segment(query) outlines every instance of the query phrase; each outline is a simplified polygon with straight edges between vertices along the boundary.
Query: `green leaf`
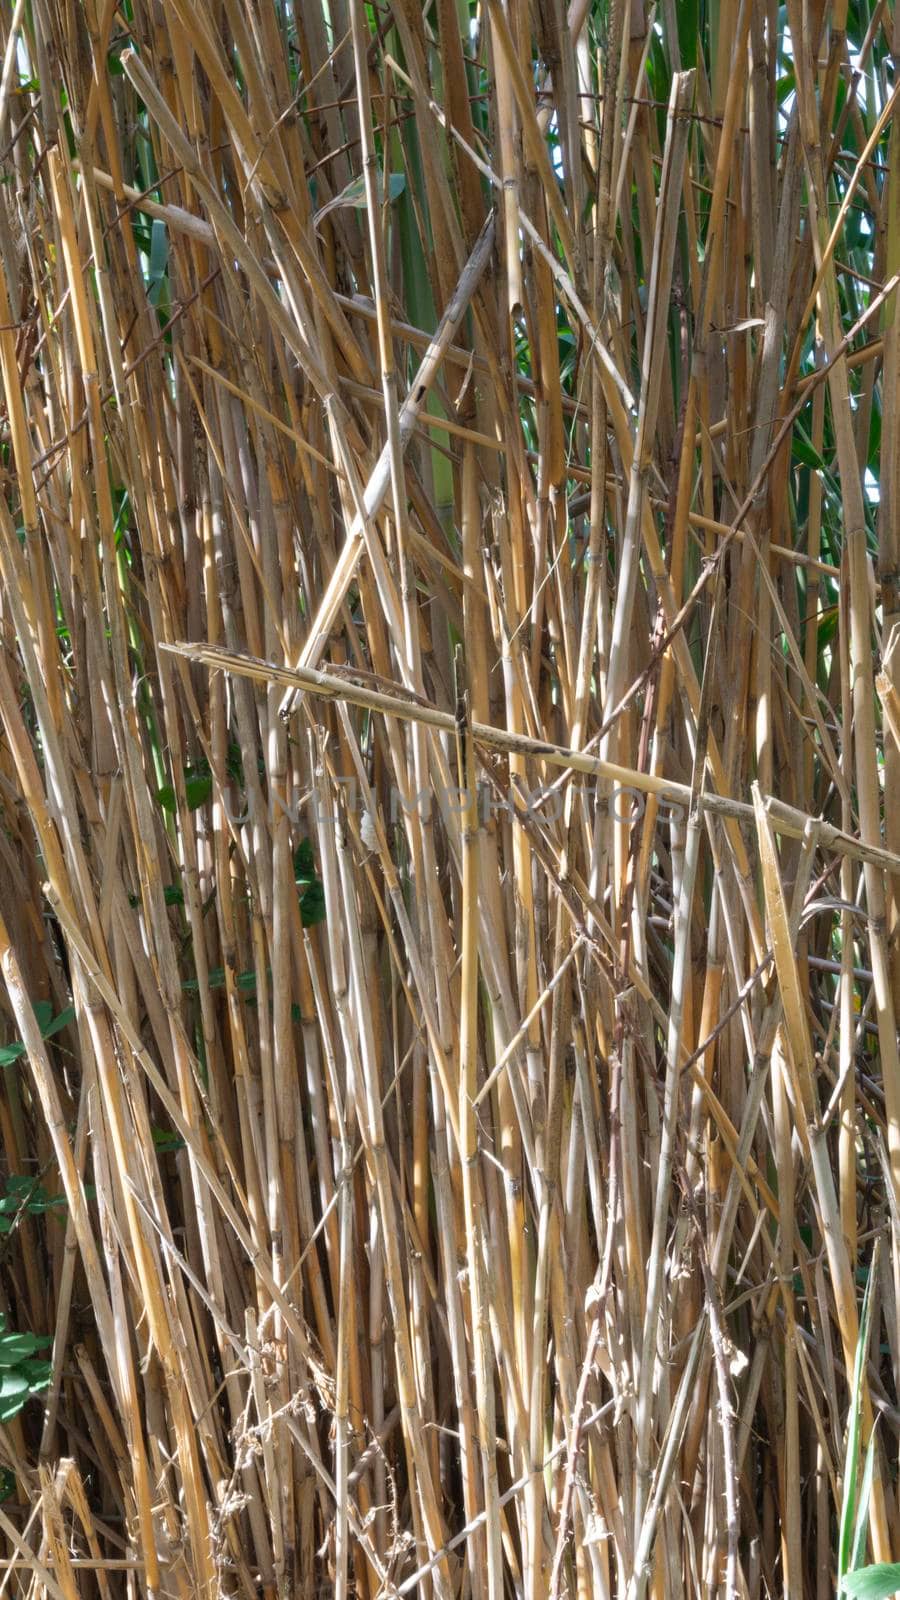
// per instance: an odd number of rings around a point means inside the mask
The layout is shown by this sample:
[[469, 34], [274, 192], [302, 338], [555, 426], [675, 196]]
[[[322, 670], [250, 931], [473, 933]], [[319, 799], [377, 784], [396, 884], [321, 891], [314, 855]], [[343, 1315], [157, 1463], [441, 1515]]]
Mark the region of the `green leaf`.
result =
[[[164, 900], [167, 905], [184, 905], [184, 894], [180, 885], [176, 884], [166, 885], [163, 891]], [[141, 909], [141, 896], [129, 894], [128, 898], [129, 904], [133, 909]]]
[[185, 1140], [172, 1131], [161, 1128], [155, 1127], [151, 1130], [154, 1145], [158, 1152], [163, 1153], [173, 1152], [185, 1148]]
[[[349, 183], [341, 192], [315, 213], [314, 221], [316, 225], [334, 210], [346, 207], [359, 210], [366, 209], [365, 177], [361, 176]], [[388, 180], [388, 198], [390, 202], [397, 200], [406, 188], [406, 176], [401, 172], [390, 173]], [[380, 204], [383, 198], [383, 186], [380, 174], [376, 181], [376, 191], [377, 198]]]
[[53, 1207], [65, 1206], [67, 1202], [64, 1195], [50, 1196], [44, 1187], [26, 1176], [11, 1175], [7, 1180], [5, 1197], [0, 1202], [0, 1212], [14, 1212], [21, 1208], [32, 1214], [40, 1214]]
[[25, 1175], [10, 1174], [6, 1181], [7, 1194], [18, 1195], [20, 1198], [31, 1193], [36, 1187], [33, 1179]]
[[817, 650], [821, 652], [826, 646], [832, 642], [837, 633], [839, 616], [837, 605], [830, 608], [819, 623], [817, 629]]
[[[238, 988], [246, 992], [255, 992], [256, 986], [256, 973], [251, 970], [237, 975], [235, 981]], [[210, 990], [225, 987], [225, 972], [223, 968], [210, 969], [208, 976], [208, 986]], [[199, 992], [199, 979], [193, 978], [185, 981], [182, 986], [184, 992], [195, 994]]]
[[873, 1262], [864, 1294], [855, 1359], [843, 1480], [843, 1495], [838, 1534], [837, 1567], [838, 1589], [839, 1593], [845, 1575], [850, 1568], [855, 1529], [857, 1524], [856, 1513], [857, 1476], [861, 1435], [863, 1384], [868, 1345], [872, 1294], [876, 1270]]
[[858, 1597], [862, 1600], [888, 1600], [900, 1590], [900, 1563], [881, 1563], [859, 1569], [843, 1578], [842, 1593]]
[[54, 1018], [46, 1028], [42, 1029], [44, 1039], [49, 1039], [66, 1027], [75, 1020], [75, 1007], [67, 1007]]
[[48, 1000], [40, 1000], [34, 1003], [34, 1011], [41, 1033], [44, 1034], [52, 1019], [53, 1015], [53, 1004]]
[[153, 307], [159, 307], [166, 296], [167, 284], [169, 247], [165, 222], [158, 218], [154, 218], [151, 223], [151, 240], [148, 271], [148, 296]]
[[860, 1490], [858, 1508], [849, 1568], [852, 1573], [860, 1567], [865, 1555], [869, 1515], [869, 1507], [874, 1468], [875, 1450], [875, 1431], [873, 1427], [868, 1443]]
[[[194, 765], [189, 765], [184, 767], [185, 792], [188, 809], [192, 811], [197, 809], [209, 799], [212, 793], [212, 779], [208, 763], [203, 760]], [[173, 785], [165, 785], [157, 791], [157, 802], [165, 810], [174, 815], [177, 808], [176, 794]]]
[[327, 913], [324, 888], [321, 882], [317, 880], [310, 884], [300, 899], [301, 920], [304, 927], [312, 927], [325, 921]]
[[5, 1501], [9, 1499], [15, 1491], [17, 1480], [15, 1474], [6, 1468], [0, 1468], [0, 1501]]
[[239, 787], [244, 785], [244, 777], [240, 746], [235, 743], [230, 743], [226, 755], [226, 773]]
[[64, 1196], [49, 1197], [44, 1190], [38, 1190], [34, 1197], [25, 1202], [25, 1210], [31, 1215], [41, 1215], [55, 1207], [66, 1204]]
[[811, 441], [798, 426], [794, 431], [792, 439], [792, 455], [795, 460], [815, 470], [822, 471], [827, 470], [825, 461], [813, 445]]
[[194, 811], [209, 800], [212, 794], [213, 785], [211, 775], [196, 772], [185, 778], [185, 788], [187, 804], [190, 811]]
[[682, 71], [696, 67], [697, 49], [699, 34], [699, 0], [679, 0], [676, 10], [678, 39]]
[[309, 838], [303, 838], [294, 854], [293, 861], [295, 882], [298, 884], [311, 882], [316, 878], [312, 843]]
[[52, 1362], [43, 1360], [28, 1360], [23, 1362], [18, 1370], [26, 1377], [30, 1392], [35, 1393], [46, 1388], [50, 1383], [52, 1375]]
[[0, 1066], [9, 1066], [13, 1064], [26, 1053], [26, 1046], [20, 1041], [16, 1041], [8, 1046], [0, 1048]]
[[[65, 1209], [68, 1203], [65, 1194], [49, 1195], [45, 1188], [27, 1176], [12, 1174], [6, 1179], [6, 1193], [0, 1200], [0, 1234], [7, 1235], [13, 1228], [17, 1216], [21, 1210], [30, 1215], [41, 1215], [53, 1209]], [[85, 1195], [94, 1194], [93, 1186], [85, 1185]]]
[[[7, 1370], [18, 1368], [20, 1364], [34, 1356], [35, 1352], [48, 1347], [53, 1341], [47, 1336], [38, 1336], [31, 1333], [9, 1333], [0, 1338], [0, 1368]], [[2, 1387], [5, 1377], [0, 1382], [0, 1395], [8, 1392]]]
[[14, 1398], [27, 1396], [29, 1386], [27, 1377], [14, 1369], [4, 1371], [0, 1376], [0, 1401], [8, 1401]]

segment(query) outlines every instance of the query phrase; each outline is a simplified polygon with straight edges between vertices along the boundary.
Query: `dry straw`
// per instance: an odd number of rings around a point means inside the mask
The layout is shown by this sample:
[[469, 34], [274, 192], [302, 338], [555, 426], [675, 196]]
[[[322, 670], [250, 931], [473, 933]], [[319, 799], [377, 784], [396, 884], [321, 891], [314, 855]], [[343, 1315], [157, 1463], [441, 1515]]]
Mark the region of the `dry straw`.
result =
[[[898, 12], [888, 4], [744, 0], [435, 0], [18, 2], [0, 17], [0, 1457], [0, 1596], [352, 1600], [665, 1600], [834, 1594], [838, 1517], [870, 1439], [868, 1551], [878, 1561], [900, 1554], [900, 1238], [900, 603]], [[875, 1239], [883, 1239], [866, 1362], [856, 1356]], [[861, 1429], [844, 1472], [851, 1390]]]

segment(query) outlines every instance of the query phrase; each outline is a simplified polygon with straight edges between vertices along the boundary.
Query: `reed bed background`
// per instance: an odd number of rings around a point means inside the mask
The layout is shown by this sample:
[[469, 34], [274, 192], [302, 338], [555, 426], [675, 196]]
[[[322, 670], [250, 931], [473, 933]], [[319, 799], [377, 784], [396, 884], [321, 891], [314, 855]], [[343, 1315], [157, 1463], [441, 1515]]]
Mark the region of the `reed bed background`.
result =
[[868, 1503], [851, 1565], [900, 1556], [900, 1063], [900, 426], [900, 124], [895, 116], [900, 17], [886, 0], [336, 0], [15, 0], [0, 16], [0, 1191], [0, 1592], [9, 1596], [533, 1600], [835, 1594], [841, 1504]]

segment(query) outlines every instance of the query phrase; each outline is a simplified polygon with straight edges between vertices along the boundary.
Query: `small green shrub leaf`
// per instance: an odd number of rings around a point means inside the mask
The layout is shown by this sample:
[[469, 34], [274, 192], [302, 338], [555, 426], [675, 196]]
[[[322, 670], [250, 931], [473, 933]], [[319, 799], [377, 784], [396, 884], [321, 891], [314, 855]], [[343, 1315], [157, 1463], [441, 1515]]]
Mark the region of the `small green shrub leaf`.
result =
[[31, 1193], [35, 1188], [34, 1181], [26, 1175], [10, 1174], [6, 1181], [7, 1193], [21, 1198]]
[[177, 1151], [185, 1147], [185, 1141], [178, 1134], [166, 1129], [155, 1127], [151, 1130], [154, 1146], [159, 1153], [165, 1153]]
[[0, 1340], [0, 1369], [8, 1370], [18, 1368], [20, 1364], [31, 1359], [38, 1350], [47, 1348], [52, 1341], [48, 1336], [38, 1336], [31, 1333], [6, 1334]]
[[317, 880], [310, 884], [301, 897], [300, 904], [302, 925], [307, 928], [322, 923], [326, 917], [326, 906], [324, 888], [321, 882]]
[[212, 777], [207, 774], [196, 772], [185, 779], [185, 790], [188, 809], [194, 811], [209, 800], [212, 794]]
[[883, 1563], [861, 1568], [849, 1574], [843, 1579], [842, 1590], [845, 1594], [855, 1596], [860, 1600], [888, 1600], [900, 1590], [900, 1563]]
[[23, 1362], [17, 1370], [26, 1378], [30, 1393], [40, 1392], [49, 1385], [52, 1375], [52, 1362], [46, 1360], [28, 1359]]
[[300, 884], [310, 883], [316, 878], [312, 843], [309, 838], [305, 838], [301, 842], [294, 854], [293, 860], [295, 883]]
[[[204, 759], [193, 766], [184, 767], [185, 795], [188, 808], [192, 812], [208, 801], [212, 794], [213, 782], [208, 763]], [[157, 801], [161, 808], [173, 815], [177, 808], [176, 794], [173, 785], [163, 785], [157, 792]]]
[[28, 1378], [12, 1367], [0, 1373], [0, 1402], [7, 1402], [13, 1399], [27, 1395], [29, 1387]]

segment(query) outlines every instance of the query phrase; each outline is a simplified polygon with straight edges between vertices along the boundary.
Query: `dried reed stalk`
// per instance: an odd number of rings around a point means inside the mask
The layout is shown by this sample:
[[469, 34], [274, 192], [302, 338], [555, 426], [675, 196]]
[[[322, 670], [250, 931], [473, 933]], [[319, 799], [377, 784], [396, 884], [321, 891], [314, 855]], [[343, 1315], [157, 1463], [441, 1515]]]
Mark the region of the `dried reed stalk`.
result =
[[330, 3], [16, 1], [0, 20], [0, 1062], [0, 1592], [65, 1600], [193, 1596], [581, 1600], [832, 1594], [862, 1293], [883, 1235], [858, 1412], [872, 1451], [868, 1543], [877, 1560], [900, 1554], [896, 1464], [900, 1416], [900, 806], [900, 325], [896, 7], [788, 1], [784, 18], [761, 0]]

